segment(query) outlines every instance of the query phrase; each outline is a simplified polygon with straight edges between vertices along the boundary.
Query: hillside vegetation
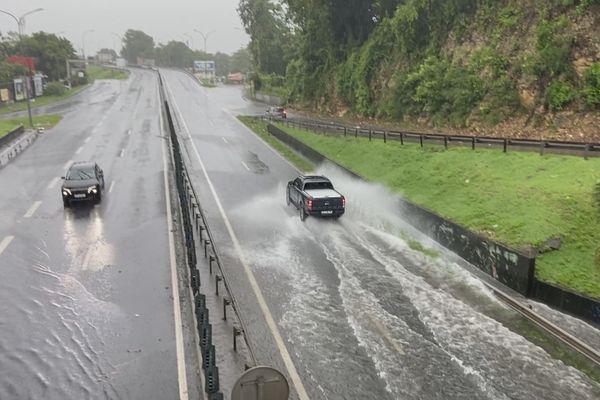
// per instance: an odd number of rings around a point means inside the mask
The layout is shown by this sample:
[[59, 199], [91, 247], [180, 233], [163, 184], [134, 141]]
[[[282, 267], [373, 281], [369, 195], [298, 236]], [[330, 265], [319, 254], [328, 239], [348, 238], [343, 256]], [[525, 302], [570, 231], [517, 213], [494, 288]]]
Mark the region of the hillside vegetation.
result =
[[[480, 134], [556, 138], [567, 140], [600, 140], [600, 0], [432, 0], [330, 1], [315, 5], [307, 0], [242, 0], [239, 12], [252, 39], [250, 47], [257, 61], [257, 82], [281, 82], [290, 101], [313, 109], [344, 115], [391, 120], [424, 128], [442, 127], [476, 131]], [[279, 56], [275, 66], [265, 58], [276, 50], [285, 54], [285, 73]], [[285, 75], [285, 79], [275, 80], [273, 75]]]

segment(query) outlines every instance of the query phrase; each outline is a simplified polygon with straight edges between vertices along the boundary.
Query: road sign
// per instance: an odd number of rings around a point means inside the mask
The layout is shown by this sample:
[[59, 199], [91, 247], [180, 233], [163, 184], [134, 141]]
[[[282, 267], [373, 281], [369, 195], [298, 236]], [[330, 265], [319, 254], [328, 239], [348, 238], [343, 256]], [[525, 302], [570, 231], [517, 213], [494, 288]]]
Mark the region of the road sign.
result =
[[287, 400], [289, 396], [289, 386], [285, 377], [278, 371], [270, 367], [264, 366], [257, 366], [246, 371], [235, 383], [232, 390], [231, 400]]

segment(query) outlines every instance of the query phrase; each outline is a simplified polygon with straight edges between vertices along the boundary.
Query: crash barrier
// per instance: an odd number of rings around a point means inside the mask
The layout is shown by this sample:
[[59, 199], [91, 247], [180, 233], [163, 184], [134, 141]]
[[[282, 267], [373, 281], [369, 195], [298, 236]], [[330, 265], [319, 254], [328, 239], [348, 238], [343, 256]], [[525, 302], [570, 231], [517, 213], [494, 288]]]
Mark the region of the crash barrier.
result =
[[[180, 144], [177, 135], [168, 101], [165, 100], [164, 92], [161, 91], [168, 128], [175, 173], [175, 178], [181, 212], [187, 263], [190, 273], [190, 284], [194, 298], [194, 309], [196, 317], [199, 342], [202, 358], [201, 362], [205, 378], [205, 392], [209, 394], [209, 400], [223, 399], [223, 395], [220, 389], [218, 368], [216, 364], [216, 349], [212, 339], [212, 330], [205, 295], [200, 292], [201, 285], [200, 272], [197, 267], [197, 249], [199, 248], [208, 264], [210, 274], [213, 275], [213, 266], [215, 266], [215, 292], [219, 297], [219, 286], [221, 282], [226, 290], [223, 298], [223, 319], [227, 320], [227, 307], [231, 307], [237, 318], [239, 325], [232, 329], [233, 348], [236, 352], [238, 336], [243, 336], [250, 358], [248, 367], [256, 366], [256, 358], [252, 349], [249, 344], [247, 331], [240, 316], [238, 304], [231, 290], [222, 267], [217, 249], [205, 215], [193, 186], [183, 158]], [[159, 81], [162, 89], [162, 78], [159, 73]]]
[[505, 153], [511, 150], [538, 152], [542, 155], [548, 152], [582, 156], [586, 159], [591, 156], [600, 156], [600, 143], [589, 143], [570, 141], [540, 140], [528, 139], [515, 139], [483, 136], [455, 135], [436, 133], [420, 133], [416, 132], [387, 130], [377, 127], [361, 127], [306, 119], [290, 118], [275, 120], [289, 126], [326, 134], [334, 134], [342, 136], [364, 137], [370, 140], [396, 141], [402, 144], [409, 143], [419, 143], [422, 148], [427, 144], [443, 145], [447, 149], [450, 145], [468, 146], [472, 149], [481, 148], [503, 149]]
[[0, 137], [0, 147], [11, 144], [14, 141], [20, 137], [25, 131], [25, 127], [21, 124], [16, 128], [11, 131], [7, 134], [2, 137]]
[[13, 137], [13, 141], [4, 147], [0, 146], [0, 168], [4, 167], [32, 144], [38, 137], [38, 133], [34, 131], [29, 132], [23, 132]]
[[[445, 219], [433, 212], [399, 197], [399, 207], [404, 219], [419, 230], [431, 237], [439, 243], [508, 287], [522, 294], [558, 309], [596, 323], [600, 323], [600, 301], [590, 298], [538, 280], [535, 276], [535, 256], [522, 253], [501, 244], [471, 231], [460, 225]], [[272, 124], [267, 124], [268, 132], [315, 164], [325, 161], [331, 162], [358, 179], [366, 180], [359, 175], [325, 156]]]

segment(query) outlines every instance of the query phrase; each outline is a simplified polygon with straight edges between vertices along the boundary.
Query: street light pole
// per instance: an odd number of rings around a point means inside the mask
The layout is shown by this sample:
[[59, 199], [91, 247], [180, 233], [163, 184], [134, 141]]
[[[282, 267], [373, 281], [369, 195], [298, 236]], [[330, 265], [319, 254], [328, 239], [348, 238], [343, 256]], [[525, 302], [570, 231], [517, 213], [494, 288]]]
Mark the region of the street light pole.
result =
[[194, 31], [201, 35], [203, 39], [204, 43], [204, 53], [207, 53], [207, 40], [210, 35], [216, 31], [214, 30], [212, 30], [206, 33], [206, 34], [200, 30], [194, 29]]
[[87, 33], [95, 32], [94, 31], [94, 29], [89, 29], [85, 31], [84, 31], [82, 35], [82, 56], [83, 54], [84, 65], [87, 65], [87, 62], [85, 54], [85, 37]]
[[[24, 26], [23, 22], [25, 17], [26, 16], [35, 12], [42, 11], [42, 7], [23, 14], [19, 19], [11, 13], [6, 11], [0, 10], [0, 12], [8, 15], [14, 19], [17, 23], [18, 31], [19, 44], [22, 52], [22, 38]], [[25, 85], [27, 104], [29, 124], [33, 128], [33, 123], [31, 109], [31, 102], [30, 91], [31, 77], [27, 75], [25, 81]]]
[[37, 8], [37, 9], [27, 12], [20, 17], [19, 20], [19, 29], [21, 33], [21, 35], [25, 34], [25, 16], [38, 12], [45, 10], [42, 8]]

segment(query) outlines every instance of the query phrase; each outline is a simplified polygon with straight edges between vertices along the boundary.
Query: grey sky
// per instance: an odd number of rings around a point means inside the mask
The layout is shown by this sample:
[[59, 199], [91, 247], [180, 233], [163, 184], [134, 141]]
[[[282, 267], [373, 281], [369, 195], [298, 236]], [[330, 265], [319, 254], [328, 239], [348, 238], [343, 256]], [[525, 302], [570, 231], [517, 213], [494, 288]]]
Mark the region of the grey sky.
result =
[[[214, 31], [207, 39], [207, 50], [213, 53], [217, 51], [232, 53], [249, 43], [248, 37], [241, 27], [241, 22], [236, 10], [239, 0], [1, 0], [0, 9], [12, 13], [18, 17], [27, 12], [42, 7], [43, 11], [26, 16], [26, 33], [42, 31], [57, 33], [68, 38], [79, 53], [82, 43], [83, 33], [89, 29], [95, 30], [85, 35], [86, 54], [93, 54], [101, 48], [120, 48], [119, 39], [112, 32], [123, 35], [128, 28], [141, 30], [152, 36], [157, 43], [166, 43], [171, 40], [187, 41], [196, 49], [203, 49], [203, 39], [194, 29], [205, 32]], [[16, 22], [8, 16], [0, 13], [0, 32], [17, 31]]]

